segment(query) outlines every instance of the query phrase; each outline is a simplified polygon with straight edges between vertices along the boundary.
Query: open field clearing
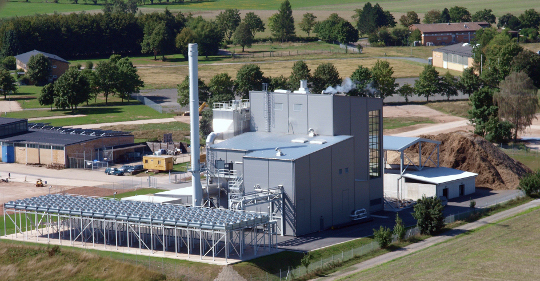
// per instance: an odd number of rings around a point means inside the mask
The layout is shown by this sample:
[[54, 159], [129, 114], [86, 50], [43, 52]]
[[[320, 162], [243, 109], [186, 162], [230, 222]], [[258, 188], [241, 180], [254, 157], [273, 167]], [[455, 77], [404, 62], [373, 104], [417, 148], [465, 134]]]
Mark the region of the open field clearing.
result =
[[[456, 6], [464, 6], [472, 13], [485, 8], [491, 8], [496, 16], [500, 16], [508, 12], [518, 14], [529, 8], [540, 9], [540, 2], [533, 0], [511, 1], [498, 0], [480, 1], [458, 0], [450, 2], [441, 0], [428, 1], [422, 0], [409, 0], [405, 3], [398, 0], [382, 0], [377, 2], [381, 5], [383, 9], [388, 10], [394, 13], [405, 13], [412, 10], [422, 14], [432, 9], [437, 9], [441, 10], [446, 7]], [[278, 0], [273, 1], [257, 0], [220, 0], [218, 1], [205, 1], [197, 2], [193, 1], [180, 3], [166, 2], [160, 3], [156, 0], [154, 5], [144, 5], [139, 8], [151, 10], [164, 10], [166, 7], [172, 11], [179, 10], [201, 11], [230, 9], [251, 10], [277, 10], [282, 1]], [[85, 11], [101, 10], [102, 5], [94, 5], [89, 2], [79, 1], [79, 4], [71, 4], [71, 1], [61, 0], [57, 3], [35, 0], [30, 2], [18, 1], [10, 1], [5, 5], [0, 13], [0, 17], [29, 15], [37, 13], [69, 12], [87, 10]], [[345, 0], [330, 4], [326, 1], [322, 0], [292, 0], [291, 3], [293, 10], [312, 11], [320, 11], [328, 15], [333, 12], [338, 12], [353, 13], [354, 9], [360, 8], [364, 5], [365, 1], [355, 0]], [[350, 17], [350, 15], [342, 14], [341, 17]]]
[[348, 277], [341, 280], [388, 280], [390, 275], [400, 280], [475, 280], [479, 279], [500, 280], [538, 280], [540, 276], [540, 269], [537, 265], [538, 254], [540, 246], [537, 242], [540, 237], [538, 229], [540, 222], [540, 210], [536, 209], [522, 215], [498, 222], [460, 236], [447, 242], [437, 245], [407, 256]]
[[469, 101], [440, 101], [438, 102], [431, 102], [424, 104], [427, 106], [443, 113], [455, 116], [466, 118], [468, 118], [468, 111], [470, 108]]
[[135, 137], [138, 142], [147, 141], [154, 141], [163, 139], [163, 134], [168, 133], [172, 133], [174, 141], [181, 141], [185, 142], [185, 137], [190, 135], [190, 125], [186, 123], [180, 122], [169, 122], [171, 123], [153, 124], [127, 125], [108, 126], [100, 128], [106, 130], [111, 130], [126, 131], [131, 132]]
[[[138, 72], [142, 80], [150, 86], [158, 86], [162, 88], [173, 88], [184, 80], [186, 75], [188, 75], [188, 66], [177, 66], [175, 67], [151, 68], [140, 68]], [[322, 59], [306, 60], [306, 63], [313, 72], [319, 64], [326, 63], [333, 63], [339, 72], [341, 77], [349, 77], [359, 65], [370, 68], [376, 63], [377, 59], [348, 58], [350, 59]], [[208, 82], [215, 75], [219, 73], [228, 73], [234, 80], [236, 77], [236, 72], [245, 64], [223, 63], [225, 64], [199, 65], [199, 78]], [[265, 76], [276, 77], [282, 75], [286, 77], [290, 76], [294, 61], [258, 62], [253, 62], [259, 65]], [[417, 77], [424, 67], [419, 64], [414, 64], [405, 60], [389, 59], [390, 64], [394, 69], [394, 77], [398, 78], [405, 77]]]

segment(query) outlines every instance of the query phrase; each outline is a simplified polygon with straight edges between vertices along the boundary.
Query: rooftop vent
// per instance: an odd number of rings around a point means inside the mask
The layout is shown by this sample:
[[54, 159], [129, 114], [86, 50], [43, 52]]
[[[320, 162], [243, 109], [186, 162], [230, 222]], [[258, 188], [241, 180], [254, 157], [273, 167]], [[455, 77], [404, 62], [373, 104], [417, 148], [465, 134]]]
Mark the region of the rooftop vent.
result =
[[309, 137], [313, 137], [317, 135], [314, 130], [315, 129], [309, 128], [308, 133]]
[[320, 139], [318, 140], [314, 140], [310, 141], [310, 144], [319, 144], [321, 145], [327, 143], [327, 141], [325, 140]]
[[276, 156], [283, 156], [284, 155], [280, 148], [278, 147], [274, 150], [276, 150]]
[[297, 143], [305, 143], [309, 141], [306, 139], [294, 139], [290, 142]]
[[295, 93], [304, 94], [308, 94], [310, 93], [308, 88], [307, 85], [307, 80], [300, 80], [300, 88], [296, 91], [293, 92]]

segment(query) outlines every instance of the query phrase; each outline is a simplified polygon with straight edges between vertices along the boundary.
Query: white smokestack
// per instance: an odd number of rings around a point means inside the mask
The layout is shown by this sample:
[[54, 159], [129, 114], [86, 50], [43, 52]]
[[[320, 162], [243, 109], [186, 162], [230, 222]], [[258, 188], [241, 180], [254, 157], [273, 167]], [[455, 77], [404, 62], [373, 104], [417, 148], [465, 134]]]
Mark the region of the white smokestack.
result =
[[198, 109], [199, 105], [198, 90], [198, 47], [196, 43], [188, 45], [189, 72], [190, 98], [190, 116], [191, 146], [192, 186], [192, 200], [193, 206], [201, 206], [202, 196], [202, 187], [200, 179], [200, 154], [199, 131], [199, 118]]

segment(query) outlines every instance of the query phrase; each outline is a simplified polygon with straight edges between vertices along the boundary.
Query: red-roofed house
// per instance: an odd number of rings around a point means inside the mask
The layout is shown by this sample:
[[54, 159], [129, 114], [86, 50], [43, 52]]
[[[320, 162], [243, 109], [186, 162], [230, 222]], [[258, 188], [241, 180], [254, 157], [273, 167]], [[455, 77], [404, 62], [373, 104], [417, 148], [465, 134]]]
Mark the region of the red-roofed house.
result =
[[420, 30], [422, 38], [422, 45], [449, 45], [459, 43], [470, 43], [474, 39], [476, 31], [477, 31], [483, 28], [490, 27], [490, 24], [486, 22], [462, 22], [460, 23], [447, 23], [425, 24], [415, 24], [410, 27], [411, 30]]

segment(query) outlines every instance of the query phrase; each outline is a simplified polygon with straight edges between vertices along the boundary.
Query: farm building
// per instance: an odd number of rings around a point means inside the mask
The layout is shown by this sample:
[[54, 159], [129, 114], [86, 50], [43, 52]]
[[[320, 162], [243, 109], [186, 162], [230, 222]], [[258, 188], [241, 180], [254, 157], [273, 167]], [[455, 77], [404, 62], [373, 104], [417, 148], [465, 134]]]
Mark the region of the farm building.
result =
[[215, 128], [220, 134], [211, 134], [207, 142], [208, 194], [212, 194], [212, 185], [221, 187], [229, 192], [214, 203], [231, 208], [257, 211], [270, 210], [274, 219], [279, 217], [281, 234], [297, 236], [322, 230], [351, 222], [350, 214], [355, 210], [364, 208], [369, 212], [383, 210], [382, 143], [382, 100], [377, 98], [353, 97], [342, 95], [310, 94], [304, 91], [286, 92], [251, 91], [249, 101], [236, 101], [230, 104], [221, 104], [214, 108], [214, 124], [225, 124], [222, 128]]
[[132, 152], [140, 146], [133, 144], [134, 136], [125, 132], [73, 129], [48, 126], [44, 124], [28, 123], [26, 119], [0, 118], [0, 143], [3, 152], [0, 161], [5, 162], [31, 164], [56, 165], [68, 168], [82, 167], [86, 165], [85, 160], [91, 161], [96, 160], [114, 161], [119, 159], [127, 152]]
[[411, 31], [418, 29], [421, 34], [421, 39], [422, 45], [449, 45], [459, 43], [470, 43], [475, 38], [475, 34], [479, 29], [490, 27], [490, 24], [486, 22], [461, 22], [459, 23], [445, 23], [423, 24], [413, 24], [410, 28]]
[[[476, 191], [475, 180], [478, 174], [439, 166], [439, 148], [440, 142], [428, 139], [419, 138], [384, 136], [384, 144], [383, 148], [386, 156], [389, 150], [394, 151], [399, 153], [399, 164], [391, 164], [385, 163], [384, 180], [384, 192], [387, 199], [408, 200], [416, 200], [425, 196], [429, 197], [436, 196], [444, 196], [449, 199], [471, 194]], [[422, 153], [418, 153], [418, 159], [413, 159], [413, 157], [406, 154], [405, 150], [418, 145], [419, 152], [422, 152], [422, 143], [431, 143], [436, 145], [432, 151], [428, 151], [429, 157], [422, 159]]]
[[31, 57], [38, 54], [42, 54], [50, 60], [52, 67], [49, 80], [53, 81], [57, 79], [64, 73], [68, 70], [69, 66], [69, 62], [66, 60], [56, 55], [43, 52], [36, 50], [34, 50], [15, 56], [16, 62], [16, 66], [17, 70], [21, 70], [27, 73], [28, 69], [27, 65]]
[[433, 50], [433, 66], [448, 69], [459, 71], [463, 71], [467, 68], [473, 66], [473, 48], [471, 44], [467, 43], [460, 43], [452, 45], [442, 47]]

